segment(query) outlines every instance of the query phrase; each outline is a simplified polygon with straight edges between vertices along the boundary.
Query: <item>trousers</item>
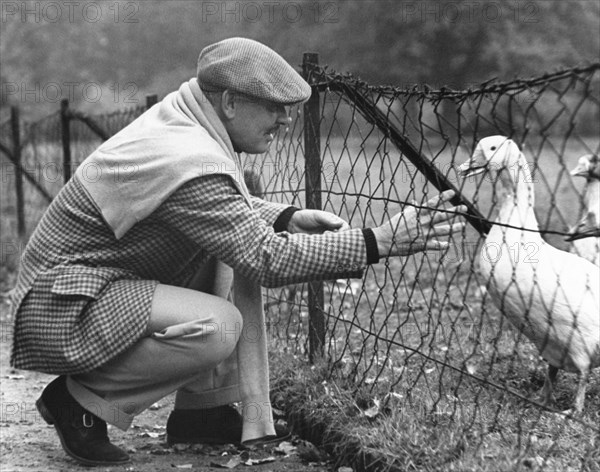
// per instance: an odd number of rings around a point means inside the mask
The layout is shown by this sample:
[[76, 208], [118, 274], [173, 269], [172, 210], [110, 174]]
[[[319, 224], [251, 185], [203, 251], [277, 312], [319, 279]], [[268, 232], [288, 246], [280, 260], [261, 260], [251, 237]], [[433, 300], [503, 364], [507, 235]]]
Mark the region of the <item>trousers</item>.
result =
[[127, 430], [136, 416], [161, 399], [176, 391], [175, 409], [202, 409], [238, 402], [241, 398], [238, 382], [236, 347], [244, 328], [241, 314], [234, 305], [225, 299], [195, 289], [158, 285], [154, 294], [149, 324], [145, 336], [121, 354], [99, 367], [89, 372], [68, 376], [66, 383], [70, 393], [80, 405], [105, 421], [123, 430]]

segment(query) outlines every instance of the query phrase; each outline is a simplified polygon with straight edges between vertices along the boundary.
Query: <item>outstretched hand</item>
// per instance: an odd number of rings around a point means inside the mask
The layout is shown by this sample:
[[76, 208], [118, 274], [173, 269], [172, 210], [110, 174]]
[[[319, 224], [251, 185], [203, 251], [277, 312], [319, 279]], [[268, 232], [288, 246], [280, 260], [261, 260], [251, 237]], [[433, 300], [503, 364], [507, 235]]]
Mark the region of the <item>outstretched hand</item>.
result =
[[325, 211], [305, 209], [306, 210], [300, 210], [294, 213], [288, 224], [288, 232], [294, 233], [320, 234], [326, 231], [342, 231], [350, 229], [349, 224], [341, 218], [331, 213]]
[[449, 247], [449, 236], [463, 230], [465, 222], [455, 223], [447, 223], [458, 215], [456, 213], [462, 213], [467, 210], [465, 206], [459, 206], [444, 208], [445, 204], [454, 197], [455, 192], [448, 190], [429, 200], [420, 208], [411, 207], [397, 214], [381, 226], [373, 229], [377, 242], [380, 256], [402, 256], [428, 250], [443, 250]]

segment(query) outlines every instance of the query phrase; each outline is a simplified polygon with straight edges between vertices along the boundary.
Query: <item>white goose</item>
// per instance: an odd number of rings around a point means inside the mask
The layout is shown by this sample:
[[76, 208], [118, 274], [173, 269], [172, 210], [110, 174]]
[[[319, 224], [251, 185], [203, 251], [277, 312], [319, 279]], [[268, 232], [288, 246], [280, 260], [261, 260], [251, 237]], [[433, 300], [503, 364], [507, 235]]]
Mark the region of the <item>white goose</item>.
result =
[[581, 256], [600, 267], [600, 172], [600, 159], [597, 155], [589, 154], [579, 158], [577, 166], [571, 171], [571, 175], [576, 176], [580, 176], [586, 178], [586, 184], [584, 196], [584, 216], [577, 226], [572, 229], [567, 239], [573, 242], [572, 252]]
[[480, 256], [481, 273], [488, 279], [488, 291], [494, 303], [517, 328], [534, 343], [549, 366], [542, 393], [545, 403], [550, 403], [558, 369], [577, 372], [579, 376], [574, 408], [577, 413], [583, 410], [588, 375], [592, 369], [600, 365], [600, 268], [580, 257], [554, 248], [542, 239], [534, 212], [534, 189], [528, 164], [516, 144], [504, 136], [491, 136], [479, 142], [471, 159], [460, 166], [459, 170], [466, 176], [487, 172], [495, 185], [500, 187], [500, 206], [499, 213], [483, 245]]

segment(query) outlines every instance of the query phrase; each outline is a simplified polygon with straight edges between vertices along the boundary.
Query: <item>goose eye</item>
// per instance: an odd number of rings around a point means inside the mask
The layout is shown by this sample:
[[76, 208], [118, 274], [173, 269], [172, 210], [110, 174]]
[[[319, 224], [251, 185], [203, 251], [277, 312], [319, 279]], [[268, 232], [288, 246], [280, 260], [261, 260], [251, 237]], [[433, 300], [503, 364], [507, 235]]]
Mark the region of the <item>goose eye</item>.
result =
[[491, 149], [492, 151], [496, 150], [496, 146], [492, 146]]

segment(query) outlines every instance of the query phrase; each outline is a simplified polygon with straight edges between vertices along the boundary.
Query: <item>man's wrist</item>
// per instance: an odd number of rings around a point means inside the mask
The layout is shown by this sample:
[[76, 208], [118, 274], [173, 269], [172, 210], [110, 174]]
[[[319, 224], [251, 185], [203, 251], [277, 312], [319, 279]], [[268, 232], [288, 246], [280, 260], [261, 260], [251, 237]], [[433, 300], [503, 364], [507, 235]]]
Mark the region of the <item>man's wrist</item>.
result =
[[377, 227], [372, 229], [376, 241], [376, 245], [378, 252], [379, 256], [382, 257], [389, 255], [391, 248], [390, 244], [386, 244], [385, 234], [381, 234], [384, 230], [380, 227]]
[[372, 228], [366, 228], [362, 230], [365, 241], [367, 257], [367, 264], [374, 264], [378, 262], [380, 258], [380, 254], [379, 250], [376, 236]]
[[288, 225], [291, 219], [296, 212], [300, 210], [300, 209], [296, 207], [291, 206], [282, 211], [274, 223], [273, 227], [276, 233], [288, 231]]

